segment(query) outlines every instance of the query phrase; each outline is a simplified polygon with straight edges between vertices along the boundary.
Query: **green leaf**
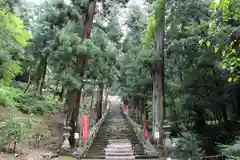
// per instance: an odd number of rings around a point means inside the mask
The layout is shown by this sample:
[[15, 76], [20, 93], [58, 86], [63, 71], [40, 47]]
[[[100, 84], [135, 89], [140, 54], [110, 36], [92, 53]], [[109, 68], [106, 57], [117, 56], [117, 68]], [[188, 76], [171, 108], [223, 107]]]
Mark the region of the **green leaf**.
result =
[[219, 47], [215, 46], [214, 47], [214, 53], [217, 53], [219, 51]]
[[236, 53], [236, 49], [232, 49], [232, 53]]
[[234, 16], [235, 21], [236, 20], [238, 20], [238, 16], [239, 17], [236, 13]]
[[227, 67], [226, 64], [222, 64], [222, 68], [224, 71]]
[[200, 40], [199, 43], [200, 46], [202, 46], [203, 42], [203, 40]]
[[222, 56], [225, 56], [226, 55], [226, 51], [224, 49], [222, 52]]
[[238, 81], [238, 77], [234, 77], [234, 82]]
[[211, 44], [211, 42], [209, 41], [207, 41], [206, 44], [207, 47], [209, 48]]
[[228, 80], [228, 82], [232, 82], [232, 77], [229, 77]]

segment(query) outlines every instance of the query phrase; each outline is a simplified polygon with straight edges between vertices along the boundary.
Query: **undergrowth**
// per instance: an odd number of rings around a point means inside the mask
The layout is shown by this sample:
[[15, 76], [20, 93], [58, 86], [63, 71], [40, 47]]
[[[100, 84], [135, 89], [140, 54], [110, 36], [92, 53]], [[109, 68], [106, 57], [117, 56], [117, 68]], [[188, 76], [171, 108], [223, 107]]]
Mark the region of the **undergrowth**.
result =
[[0, 84], [0, 151], [7, 151], [16, 152], [16, 148], [17, 149], [22, 147], [18, 147], [23, 144], [27, 139], [35, 139], [36, 136], [45, 137], [45, 138], [49, 136], [49, 132], [48, 127], [42, 120], [41, 116], [45, 114], [54, 113], [60, 110], [60, 105], [58, 101], [52, 97], [51, 93], [46, 93], [42, 96], [36, 94], [36, 92], [30, 90], [24, 94], [22, 87], [8, 87]]
[[58, 101], [52, 98], [53, 97], [48, 95], [42, 96], [38, 95], [33, 91], [34, 92], [30, 92], [32, 91], [24, 93], [21, 89], [17, 88], [2, 86], [1, 84], [0, 89], [0, 107], [16, 107], [20, 111], [25, 114], [29, 114], [42, 115], [45, 113], [52, 113], [58, 111], [59, 107]]

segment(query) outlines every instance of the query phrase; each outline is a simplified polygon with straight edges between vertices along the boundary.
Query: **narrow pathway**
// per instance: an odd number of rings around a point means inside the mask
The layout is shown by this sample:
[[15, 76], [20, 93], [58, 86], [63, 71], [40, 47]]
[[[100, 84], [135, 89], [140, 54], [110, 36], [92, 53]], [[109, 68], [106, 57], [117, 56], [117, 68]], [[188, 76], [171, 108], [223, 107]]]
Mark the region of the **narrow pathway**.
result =
[[125, 159], [123, 160], [130, 159], [140, 158], [145, 159], [146, 155], [145, 155], [143, 147], [140, 145], [136, 135], [133, 129], [129, 123], [122, 116], [120, 112], [120, 105], [118, 104], [111, 104], [113, 105], [108, 116], [105, 121], [102, 125], [93, 143], [88, 152], [86, 157], [83, 158], [86, 159], [112, 159], [110, 160], [119, 159]]

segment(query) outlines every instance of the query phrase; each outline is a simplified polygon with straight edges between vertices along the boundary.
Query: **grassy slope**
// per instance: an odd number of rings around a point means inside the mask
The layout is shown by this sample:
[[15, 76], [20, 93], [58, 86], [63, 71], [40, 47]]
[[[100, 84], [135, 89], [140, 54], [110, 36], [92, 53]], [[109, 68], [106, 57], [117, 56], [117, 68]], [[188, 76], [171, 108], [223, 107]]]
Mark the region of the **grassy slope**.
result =
[[[0, 148], [6, 148], [7, 140], [11, 141], [14, 137], [18, 142], [17, 147], [22, 149], [26, 146], [33, 144], [34, 140], [34, 135], [39, 132], [43, 135], [41, 143], [45, 143], [44, 139], [46, 140], [51, 143], [51, 140], [49, 141], [49, 137], [55, 136], [60, 133], [59, 130], [59, 121], [61, 121], [63, 116], [60, 112], [60, 107], [62, 104], [53, 98], [53, 96], [49, 93], [45, 93], [44, 97], [37, 96], [32, 92], [23, 93], [23, 91], [20, 86], [20, 88], [14, 88], [10, 87], [0, 86]], [[62, 136], [57, 135], [59, 139]]]
[[[60, 124], [65, 118], [63, 113], [61, 113], [61, 106], [64, 106], [60, 102], [53, 98], [52, 93], [44, 92], [43, 96], [37, 96], [34, 91], [31, 87], [27, 93], [23, 93], [25, 85], [19, 84], [15, 88], [0, 85], [0, 152], [5, 148], [7, 148], [7, 143], [4, 144], [2, 140], [6, 139], [12, 140], [13, 135], [19, 139], [17, 145], [17, 151], [20, 152], [27, 153], [30, 158], [32, 154], [40, 154], [40, 152], [47, 152], [46, 148], [54, 149], [58, 148], [62, 140], [60, 128]], [[43, 135], [40, 145], [41, 149], [30, 149], [29, 146], [35, 146], [35, 141], [33, 136], [39, 132]], [[80, 110], [81, 111], [80, 115], [83, 114], [89, 114], [90, 97], [86, 97]], [[1, 156], [7, 156], [9, 160], [14, 158], [14, 156], [9, 154], [0, 154], [0, 159], [2, 158]], [[61, 159], [68, 159], [71, 157], [58, 157]]]

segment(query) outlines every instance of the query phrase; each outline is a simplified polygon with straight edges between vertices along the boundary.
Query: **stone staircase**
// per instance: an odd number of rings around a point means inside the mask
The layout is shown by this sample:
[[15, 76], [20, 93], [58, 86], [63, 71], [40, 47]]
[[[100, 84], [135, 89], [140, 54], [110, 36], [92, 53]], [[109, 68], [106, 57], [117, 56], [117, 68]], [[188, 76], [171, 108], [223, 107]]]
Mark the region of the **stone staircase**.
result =
[[118, 139], [116, 140], [109, 140], [109, 144], [105, 149], [105, 159], [109, 160], [118, 159], [135, 159], [134, 152], [132, 148], [131, 142], [129, 140], [125, 139]]
[[85, 156], [81, 158], [84, 159], [107, 159], [112, 160], [116, 159], [120, 160], [135, 159], [158, 159], [158, 157], [149, 157], [149, 156], [145, 154], [144, 149], [140, 144], [136, 135], [133, 129], [126, 119], [121, 115], [119, 103], [118, 105], [113, 105], [109, 113], [98, 132], [93, 142]]

